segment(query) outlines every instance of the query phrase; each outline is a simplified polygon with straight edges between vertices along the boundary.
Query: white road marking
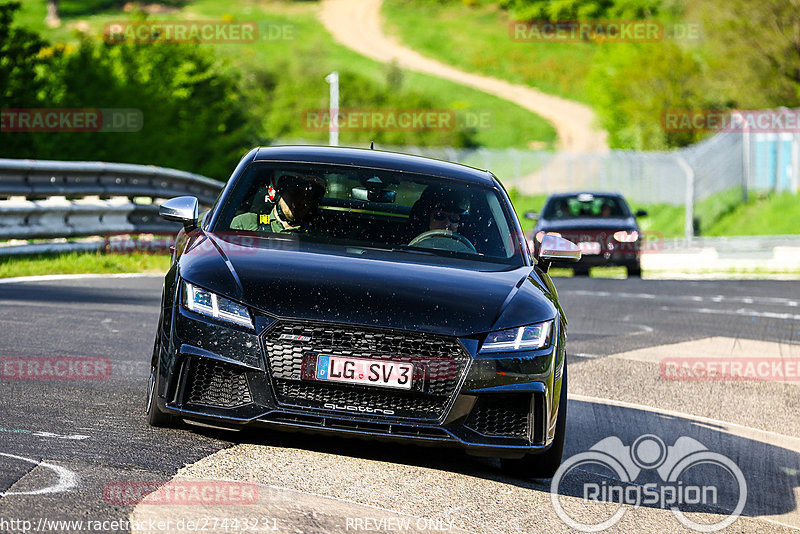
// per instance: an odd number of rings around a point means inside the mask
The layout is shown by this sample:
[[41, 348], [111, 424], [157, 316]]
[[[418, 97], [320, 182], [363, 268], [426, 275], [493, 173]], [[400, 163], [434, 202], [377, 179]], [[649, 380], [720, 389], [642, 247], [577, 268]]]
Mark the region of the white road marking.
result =
[[[41, 437], [54, 438], [58, 439], [81, 440], [88, 439], [90, 436], [77, 434], [73, 435], [64, 435], [43, 431], [34, 431], [26, 429], [4, 428], [0, 426], [0, 432], [6, 433], [30, 435]], [[90, 430], [88, 429], [80, 429], [83, 430]]]
[[133, 278], [144, 277], [149, 278], [156, 277], [163, 278], [164, 274], [156, 273], [115, 273], [111, 274], [79, 274], [43, 275], [19, 277], [5, 278], [0, 279], [0, 284], [22, 283], [31, 282], [71, 280], [85, 279], [108, 278]]
[[674, 300], [681, 300], [695, 302], [702, 302], [707, 300], [716, 303], [721, 303], [725, 302], [751, 304], [778, 305], [792, 307], [798, 307], [798, 300], [789, 298], [775, 297], [743, 296], [741, 297], [717, 295], [704, 297], [696, 295], [674, 295], [643, 293], [615, 292], [603, 291], [575, 290], [561, 290], [559, 294], [568, 294], [582, 296], [609, 298], [632, 299], [642, 299], [651, 300], [655, 299]]
[[109, 332], [113, 333], [117, 333], [120, 331], [116, 329], [112, 329], [109, 325], [112, 321], [112, 318], [106, 318], [101, 321], [101, 323]]
[[744, 308], [740, 308], [735, 310], [700, 308], [681, 308], [675, 307], [663, 306], [659, 308], [663, 311], [672, 311], [686, 313], [713, 314], [718, 315], [731, 315], [777, 319], [800, 321], [800, 314], [769, 312], [763, 312]]
[[19, 495], [35, 495], [57, 493], [65, 492], [77, 486], [78, 478], [74, 472], [65, 468], [42, 461], [27, 458], [7, 453], [0, 453], [0, 456], [4, 456], [12, 458], [50, 469], [58, 475], [58, 481], [54, 484], [50, 486], [31, 491], [17, 492], [10, 491], [4, 492], [0, 492], [0, 496]]

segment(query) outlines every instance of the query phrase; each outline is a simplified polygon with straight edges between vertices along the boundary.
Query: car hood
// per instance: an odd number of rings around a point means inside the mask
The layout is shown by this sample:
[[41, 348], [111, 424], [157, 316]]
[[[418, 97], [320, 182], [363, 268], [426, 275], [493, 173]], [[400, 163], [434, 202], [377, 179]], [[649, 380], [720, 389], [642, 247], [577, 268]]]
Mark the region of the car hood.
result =
[[638, 227], [634, 218], [590, 218], [577, 218], [565, 220], [548, 221], [540, 221], [536, 228], [536, 231], [542, 230], [549, 231], [566, 231], [574, 229], [588, 229], [605, 230], [636, 229]]
[[413, 330], [461, 337], [551, 319], [557, 314], [555, 297], [549, 294], [529, 266], [489, 272], [455, 267], [359, 257], [348, 255], [224, 244], [218, 238], [200, 235], [181, 257], [180, 275], [191, 282], [275, 316]]

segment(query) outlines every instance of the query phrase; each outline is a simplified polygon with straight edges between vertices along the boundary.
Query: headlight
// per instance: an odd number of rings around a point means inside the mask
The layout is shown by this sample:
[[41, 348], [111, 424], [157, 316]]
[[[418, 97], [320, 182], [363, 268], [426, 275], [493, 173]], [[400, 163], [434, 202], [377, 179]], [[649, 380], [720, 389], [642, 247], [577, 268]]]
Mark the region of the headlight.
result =
[[244, 306], [227, 299], [209, 291], [200, 288], [184, 281], [184, 289], [182, 298], [183, 306], [194, 312], [220, 320], [230, 322], [251, 328], [253, 328], [253, 324], [248, 309]]
[[619, 242], [634, 242], [638, 240], [639, 235], [637, 231], [630, 231], [632, 232], [624, 231], [619, 231], [613, 234], [614, 239]]
[[540, 231], [536, 233], [535, 238], [538, 243], [541, 243], [544, 236], [547, 234], [553, 235], [557, 237], [561, 237], [561, 233], [555, 232]]
[[530, 350], [543, 348], [549, 345], [553, 321], [545, 322], [509, 329], [488, 334], [479, 353], [504, 352], [522, 350]]

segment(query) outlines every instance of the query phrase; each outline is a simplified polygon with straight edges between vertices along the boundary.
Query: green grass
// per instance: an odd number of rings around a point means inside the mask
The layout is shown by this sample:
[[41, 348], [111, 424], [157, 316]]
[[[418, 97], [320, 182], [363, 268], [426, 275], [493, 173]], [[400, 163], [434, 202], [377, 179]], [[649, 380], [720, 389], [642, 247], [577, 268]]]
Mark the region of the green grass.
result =
[[545, 92], [584, 102], [588, 101], [585, 84], [598, 45], [590, 43], [539, 43], [514, 40], [510, 31], [511, 19], [493, 2], [436, 2], [428, 0], [385, 0], [382, 9], [386, 22], [386, 30], [398, 36], [402, 42], [426, 55], [466, 70], [536, 87]]
[[106, 273], [166, 273], [170, 265], [170, 256], [163, 254], [130, 254], [124, 255], [96, 253], [69, 253], [58, 255], [44, 255], [21, 257], [10, 257], [0, 258], [0, 278], [40, 275], [61, 274]]
[[740, 204], [720, 217], [710, 228], [706, 235], [718, 236], [727, 235], [783, 235], [800, 234], [800, 195], [789, 193], [782, 193], [762, 196], [753, 194], [747, 204]]
[[[295, 28], [295, 39], [276, 39], [256, 43], [205, 45], [214, 47], [217, 55], [229, 60], [247, 75], [258, 65], [290, 64], [285, 75], [290, 76], [293, 68], [312, 68], [321, 74], [317, 97], [320, 107], [327, 107], [328, 87], [323, 75], [334, 70], [344, 70], [356, 73], [383, 84], [387, 78], [387, 66], [359, 55], [336, 43], [317, 18], [318, 2], [295, 2], [275, 0], [239, 2], [235, 3], [218, 0], [195, 0], [176, 12], [153, 15], [154, 20], [190, 18], [198, 20], [214, 20], [267, 21], [274, 25], [286, 24]], [[476, 129], [476, 141], [482, 146], [493, 148], [528, 148], [533, 143], [542, 143], [551, 148], [557, 135], [551, 125], [539, 116], [497, 97], [431, 76], [403, 71], [402, 84], [426, 95], [441, 109], [452, 109], [458, 114], [463, 112], [488, 113], [491, 127]], [[18, 20], [24, 25], [42, 32], [45, 37], [55, 42], [78, 42], [73, 28], [78, 24], [88, 24], [92, 32], [99, 35], [106, 22], [131, 19], [131, 14], [122, 12], [116, 3], [93, 0], [94, 6], [106, 8], [88, 15], [89, 9], [66, 10], [62, 15], [62, 27], [51, 30], [44, 26], [45, 0], [30, 0], [23, 3], [23, 11]], [[298, 117], [298, 129], [307, 141], [327, 143], [327, 132], [304, 131], [299, 128], [302, 118]], [[354, 133], [342, 131], [340, 135], [340, 145], [354, 144]], [[344, 96], [349, 88], [342, 85], [340, 91]], [[77, 12], [83, 13], [78, 16], [71, 16]]]

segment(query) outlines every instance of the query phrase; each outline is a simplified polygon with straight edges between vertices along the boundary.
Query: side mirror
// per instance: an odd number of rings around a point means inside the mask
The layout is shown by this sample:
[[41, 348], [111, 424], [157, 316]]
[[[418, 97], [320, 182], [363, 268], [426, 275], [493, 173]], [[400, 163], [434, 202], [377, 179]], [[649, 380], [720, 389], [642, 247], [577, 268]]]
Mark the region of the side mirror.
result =
[[524, 217], [525, 219], [534, 220], [538, 220], [539, 217], [537, 212], [533, 211], [529, 211], [524, 213]]
[[640, 210], [642, 209], [635, 211], [635, 217], [644, 217], [648, 215], [648, 212], [645, 210]]
[[566, 239], [549, 234], [547, 234], [543, 237], [540, 249], [538, 259], [542, 269], [547, 272], [553, 262], [576, 262], [580, 260], [581, 256], [581, 250], [577, 245]]
[[197, 227], [198, 221], [198, 201], [196, 197], [190, 196], [181, 196], [164, 201], [159, 208], [159, 215], [166, 220], [178, 222], [182, 223], [185, 229], [189, 230]]

